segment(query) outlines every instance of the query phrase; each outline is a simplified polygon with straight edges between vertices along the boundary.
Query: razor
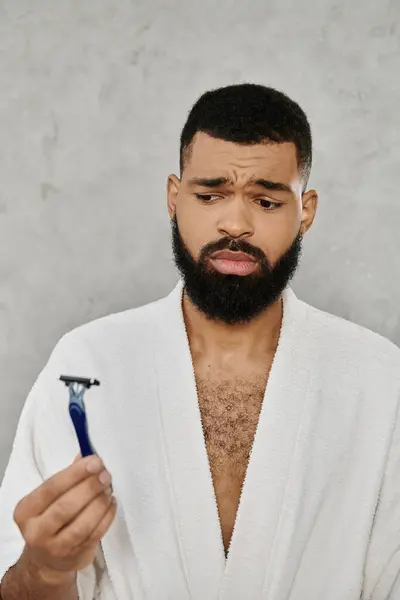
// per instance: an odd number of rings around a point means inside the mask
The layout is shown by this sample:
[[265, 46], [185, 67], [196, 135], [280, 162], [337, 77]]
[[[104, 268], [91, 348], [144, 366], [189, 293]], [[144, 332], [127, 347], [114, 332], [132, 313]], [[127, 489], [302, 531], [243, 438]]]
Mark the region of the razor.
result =
[[78, 440], [82, 457], [85, 457], [96, 453], [90, 441], [84, 401], [84, 393], [93, 386], [99, 386], [100, 382], [94, 379], [66, 376], [63, 375], [59, 377], [69, 389], [69, 412]]

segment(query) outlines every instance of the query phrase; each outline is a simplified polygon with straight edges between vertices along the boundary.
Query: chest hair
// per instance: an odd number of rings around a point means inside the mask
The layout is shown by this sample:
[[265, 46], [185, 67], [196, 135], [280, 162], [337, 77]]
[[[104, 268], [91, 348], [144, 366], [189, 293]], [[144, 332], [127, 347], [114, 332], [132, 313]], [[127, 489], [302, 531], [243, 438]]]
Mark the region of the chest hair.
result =
[[204, 434], [211, 470], [214, 478], [223, 473], [235, 479], [238, 483], [242, 483], [248, 462], [258, 422], [266, 385], [266, 374], [255, 377], [241, 376], [218, 382], [212, 379], [197, 377], [197, 384], [198, 398]]

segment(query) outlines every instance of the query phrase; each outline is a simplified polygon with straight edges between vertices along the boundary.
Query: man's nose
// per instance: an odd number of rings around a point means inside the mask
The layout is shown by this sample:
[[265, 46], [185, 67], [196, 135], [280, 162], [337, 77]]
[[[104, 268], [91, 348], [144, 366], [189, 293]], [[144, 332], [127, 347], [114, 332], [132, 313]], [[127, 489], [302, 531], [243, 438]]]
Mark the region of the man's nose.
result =
[[224, 207], [223, 211], [220, 216], [218, 223], [218, 232], [223, 236], [228, 236], [234, 239], [236, 238], [249, 237], [254, 234], [254, 230], [249, 208], [241, 197], [235, 197], [228, 201]]

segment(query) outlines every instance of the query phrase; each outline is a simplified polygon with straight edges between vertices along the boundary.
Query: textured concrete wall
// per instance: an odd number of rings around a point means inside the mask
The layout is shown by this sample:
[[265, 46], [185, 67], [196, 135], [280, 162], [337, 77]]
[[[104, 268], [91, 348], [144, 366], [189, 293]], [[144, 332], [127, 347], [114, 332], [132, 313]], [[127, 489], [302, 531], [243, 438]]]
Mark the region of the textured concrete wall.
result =
[[400, 2], [396, 0], [302, 0], [201, 1], [77, 0], [0, 0], [0, 476], [4, 469], [24, 399], [57, 340], [68, 329], [105, 314], [147, 302], [168, 292], [176, 278], [171, 258], [168, 220], [165, 204], [165, 182], [169, 171], [177, 171], [179, 133], [191, 104], [207, 88], [240, 81], [259, 82], [281, 88], [302, 104], [312, 123], [315, 142], [315, 162], [311, 184], [320, 191], [320, 209], [312, 232], [308, 235], [302, 267], [293, 287], [298, 295], [317, 306], [364, 325], [400, 343], [400, 316], [399, 248], [400, 201], [398, 194], [400, 151]]

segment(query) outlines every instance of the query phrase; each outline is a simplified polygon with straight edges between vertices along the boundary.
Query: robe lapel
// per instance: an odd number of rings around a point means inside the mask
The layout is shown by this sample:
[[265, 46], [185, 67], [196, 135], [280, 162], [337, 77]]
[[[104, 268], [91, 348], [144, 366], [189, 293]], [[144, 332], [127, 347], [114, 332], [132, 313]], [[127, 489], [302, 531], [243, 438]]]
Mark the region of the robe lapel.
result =
[[217, 507], [202, 426], [191, 356], [181, 306], [182, 282], [161, 304], [155, 342], [157, 379], [162, 425], [173, 491], [173, 499], [182, 555], [191, 596], [195, 600], [242, 600], [246, 598], [267, 598], [268, 578], [274, 567], [274, 556], [277, 551], [281, 523], [285, 516], [285, 495], [307, 390], [310, 366], [307, 357], [307, 308], [288, 288], [284, 294], [284, 313], [279, 343], [271, 370], [245, 480], [227, 561], [225, 559]]
[[268, 599], [268, 581], [275, 568], [274, 560], [280, 541], [280, 529], [285, 517], [285, 511], [290, 509], [285, 503], [289, 476], [307, 393], [310, 364], [307, 358], [307, 309], [305, 304], [299, 301], [289, 287], [284, 294], [284, 313], [280, 338], [269, 378], [244, 484], [219, 600], [241, 600], [245, 598]]
[[156, 367], [161, 419], [173, 492], [173, 500], [183, 562], [185, 567], [192, 600], [217, 600], [225, 566], [225, 558], [219, 521], [212, 480], [202, 428], [195, 381], [190, 351], [185, 329], [181, 305], [182, 285], [180, 282], [173, 292], [161, 302], [155, 342]]

